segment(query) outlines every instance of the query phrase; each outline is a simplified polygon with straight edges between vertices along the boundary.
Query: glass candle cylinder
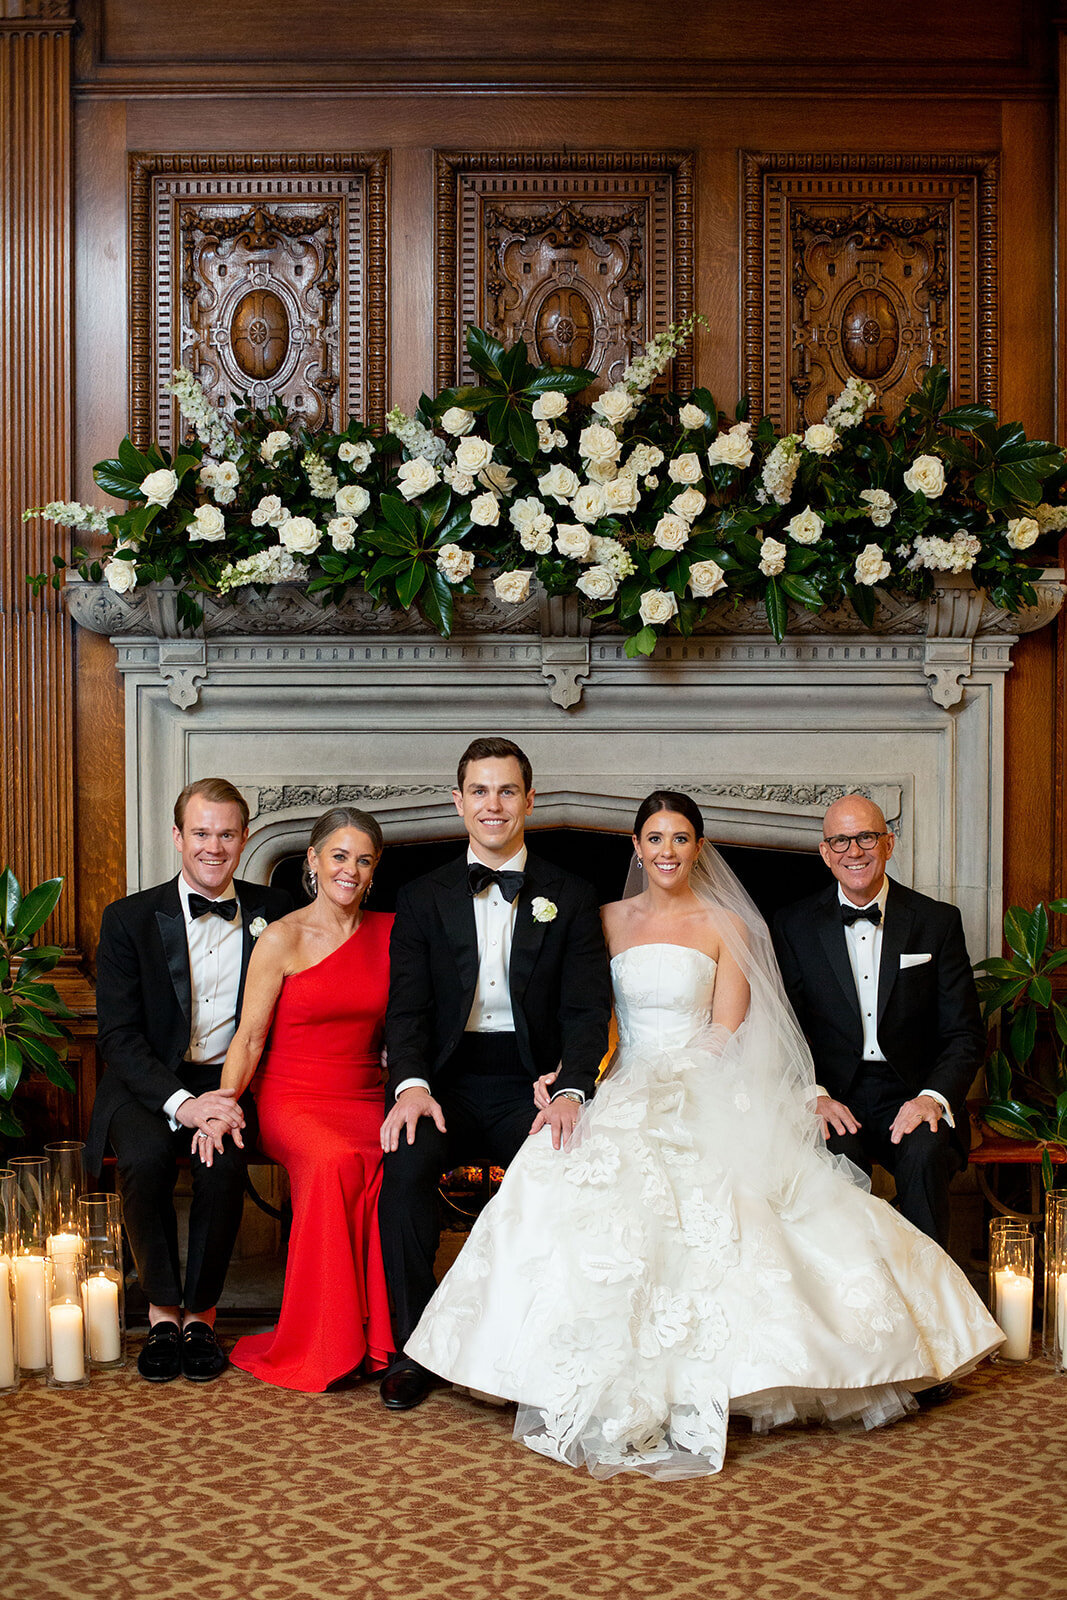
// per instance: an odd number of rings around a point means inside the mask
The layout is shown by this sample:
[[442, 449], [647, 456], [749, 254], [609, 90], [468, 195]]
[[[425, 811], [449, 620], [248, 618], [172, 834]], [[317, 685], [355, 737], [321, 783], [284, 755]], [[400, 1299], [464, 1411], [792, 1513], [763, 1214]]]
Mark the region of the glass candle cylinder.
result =
[[1034, 1238], [1029, 1224], [1022, 1224], [1008, 1218], [995, 1218], [990, 1225], [989, 1268], [989, 1302], [992, 1313], [1005, 1335], [1005, 1341], [993, 1359], [1028, 1361], [1030, 1356], [1034, 1295]]
[[89, 1379], [88, 1338], [87, 1330], [84, 1255], [78, 1255], [73, 1260], [74, 1285], [71, 1293], [68, 1273], [63, 1274], [62, 1281], [56, 1279], [52, 1271], [53, 1262], [49, 1262], [48, 1285], [48, 1300], [49, 1347], [47, 1374], [47, 1386], [66, 1389], [85, 1386]]
[[59, 1141], [45, 1146], [45, 1155], [49, 1163], [49, 1215], [48, 1254], [52, 1262], [53, 1283], [57, 1292], [73, 1294], [77, 1291], [79, 1280], [74, 1259], [82, 1253], [82, 1242], [79, 1230], [78, 1200], [85, 1187], [84, 1174], [84, 1143], [70, 1141]]
[[13, 1392], [18, 1388], [19, 1375], [15, 1339], [15, 1283], [13, 1263], [15, 1244], [15, 1174], [9, 1169], [0, 1169], [0, 1395]]
[[108, 1370], [126, 1366], [124, 1282], [122, 1243], [122, 1212], [120, 1196], [104, 1193], [82, 1195], [79, 1204], [80, 1232], [84, 1243], [85, 1281], [85, 1304], [88, 1326], [90, 1360], [93, 1369]]
[[1044, 1353], [1058, 1372], [1067, 1371], [1067, 1189], [1058, 1189], [1045, 1192], [1045, 1279], [1043, 1345]]
[[17, 1359], [22, 1372], [44, 1373], [48, 1357], [48, 1285], [47, 1262], [48, 1212], [48, 1162], [43, 1158], [15, 1157], [8, 1163], [15, 1174], [15, 1249], [12, 1261], [15, 1282]]

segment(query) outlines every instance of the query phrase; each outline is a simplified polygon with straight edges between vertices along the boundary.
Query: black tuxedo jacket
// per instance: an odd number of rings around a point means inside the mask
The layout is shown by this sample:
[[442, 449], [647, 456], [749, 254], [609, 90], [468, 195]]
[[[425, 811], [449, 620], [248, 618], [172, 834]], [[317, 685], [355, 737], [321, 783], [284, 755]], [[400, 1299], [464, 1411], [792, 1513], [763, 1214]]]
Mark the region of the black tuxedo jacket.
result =
[[[878, 986], [878, 1043], [910, 1099], [926, 1088], [937, 1090], [951, 1104], [959, 1133], [967, 1127], [963, 1112], [967, 1091], [983, 1061], [986, 1039], [959, 912], [955, 907], [915, 892], [891, 880], [885, 909]], [[834, 881], [829, 888], [781, 911], [775, 920], [774, 940], [788, 996], [811, 1046], [817, 1079], [832, 1097], [847, 1102], [850, 1089], [863, 1067], [860, 1008]], [[929, 956], [926, 961], [901, 965], [901, 956]]]
[[[97, 956], [98, 1047], [106, 1065], [96, 1093], [86, 1148], [86, 1164], [93, 1173], [100, 1170], [111, 1119], [119, 1106], [136, 1101], [157, 1112], [177, 1090], [187, 1087], [182, 1075], [191, 1032], [191, 979], [184, 919], [176, 878], [113, 903], [104, 910]], [[241, 908], [243, 948], [237, 1011], [239, 1016], [245, 979], [253, 942], [249, 926], [258, 916], [272, 922], [293, 908], [288, 894], [236, 878], [233, 886]]]
[[[528, 854], [523, 886], [518, 897], [508, 981], [518, 1050], [532, 1080], [563, 1065], [552, 1092], [571, 1087], [592, 1093], [598, 1066], [607, 1048], [611, 1000], [608, 960], [593, 889], [584, 881]], [[420, 1077], [432, 1083], [460, 1044], [475, 995], [479, 966], [473, 901], [467, 889], [467, 861], [463, 856], [403, 888], [398, 896], [390, 949], [391, 976], [386, 1028], [389, 1077], [387, 1105], [404, 1078]], [[534, 921], [531, 901], [540, 895], [557, 905], [557, 916], [548, 923]]]

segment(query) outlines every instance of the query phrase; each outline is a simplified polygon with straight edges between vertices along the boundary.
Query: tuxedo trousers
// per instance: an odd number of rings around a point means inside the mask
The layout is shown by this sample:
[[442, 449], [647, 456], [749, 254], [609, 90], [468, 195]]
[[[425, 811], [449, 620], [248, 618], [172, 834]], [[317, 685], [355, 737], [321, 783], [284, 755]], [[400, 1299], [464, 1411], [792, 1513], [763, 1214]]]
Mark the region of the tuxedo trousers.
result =
[[469, 1033], [430, 1088], [442, 1109], [447, 1130], [443, 1134], [429, 1116], [420, 1118], [411, 1145], [402, 1131], [397, 1151], [385, 1154], [379, 1209], [379, 1223], [386, 1276], [392, 1301], [396, 1350], [401, 1353], [436, 1287], [434, 1264], [440, 1238], [439, 1186], [441, 1175], [459, 1165], [488, 1162], [506, 1168], [522, 1146], [536, 1117], [531, 1076], [521, 1063], [514, 1034]]
[[[209, 1310], [219, 1302], [242, 1216], [248, 1151], [255, 1147], [257, 1126], [254, 1100], [247, 1094], [240, 1102], [245, 1114], [244, 1151], [227, 1138], [222, 1153], [216, 1151], [210, 1167], [190, 1152], [192, 1130], [181, 1126], [173, 1133], [165, 1116], [135, 1102], [117, 1108], [107, 1132], [117, 1160], [118, 1189], [123, 1201], [124, 1222], [142, 1288], [153, 1305], [181, 1305], [190, 1313]], [[177, 1217], [174, 1202], [179, 1156], [190, 1156], [191, 1193], [185, 1273], [181, 1271]], [[198, 1092], [218, 1086], [219, 1068], [214, 1067], [214, 1083], [204, 1082]]]
[[898, 1208], [904, 1217], [947, 1251], [950, 1222], [949, 1186], [953, 1175], [963, 1164], [954, 1134], [942, 1117], [935, 1132], [924, 1122], [894, 1146], [889, 1131], [902, 1105], [914, 1096], [887, 1062], [863, 1061], [844, 1100], [861, 1126], [859, 1134], [838, 1135], [832, 1132], [827, 1145], [832, 1152], [844, 1154], [869, 1175], [874, 1161], [887, 1170], [895, 1181]]

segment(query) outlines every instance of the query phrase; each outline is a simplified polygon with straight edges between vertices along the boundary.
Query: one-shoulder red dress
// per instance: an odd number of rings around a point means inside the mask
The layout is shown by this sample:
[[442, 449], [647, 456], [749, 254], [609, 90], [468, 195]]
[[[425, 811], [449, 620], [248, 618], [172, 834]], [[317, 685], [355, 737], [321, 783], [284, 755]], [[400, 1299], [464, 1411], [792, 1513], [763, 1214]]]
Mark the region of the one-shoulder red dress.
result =
[[291, 1184], [293, 1214], [280, 1319], [275, 1330], [239, 1339], [231, 1354], [234, 1365], [266, 1381], [293, 1390], [318, 1393], [366, 1360], [375, 1369], [386, 1365], [393, 1349], [390, 1316], [377, 1219], [382, 1157], [380, 1134], [384, 1104], [380, 1056], [388, 987], [391, 914], [367, 911], [355, 933], [326, 959], [284, 980], [268, 1044], [252, 1085], [259, 1116], [261, 1149], [286, 1168]]

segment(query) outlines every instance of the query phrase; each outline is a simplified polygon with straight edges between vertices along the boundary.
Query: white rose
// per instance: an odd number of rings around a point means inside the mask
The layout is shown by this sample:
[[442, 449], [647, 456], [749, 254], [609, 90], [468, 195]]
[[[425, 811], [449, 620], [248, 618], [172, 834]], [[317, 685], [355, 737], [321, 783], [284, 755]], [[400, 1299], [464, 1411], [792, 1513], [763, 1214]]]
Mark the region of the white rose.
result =
[[199, 482], [202, 488], [210, 488], [216, 483], [219, 463], [207, 457], [202, 461], [199, 471]]
[[635, 511], [640, 499], [640, 492], [635, 477], [628, 474], [620, 474], [603, 486], [604, 499], [607, 511], [613, 514], [626, 515]]
[[537, 397], [532, 406], [532, 416], [535, 421], [549, 422], [565, 414], [568, 407], [568, 397], [560, 391], [549, 390]]
[[615, 479], [618, 475], [618, 468], [616, 462], [609, 460], [597, 461], [585, 460], [584, 467], [588, 481], [604, 486]]
[[291, 447], [292, 442], [289, 434], [284, 431], [271, 431], [261, 444], [259, 453], [262, 460], [267, 463], [272, 463], [278, 454]]
[[370, 495], [366, 489], [360, 485], [348, 485], [338, 489], [334, 497], [336, 510], [339, 514], [357, 518], [370, 506]]
[[318, 547], [321, 542], [321, 534], [312, 520], [305, 516], [289, 517], [279, 530], [280, 543], [292, 554], [312, 554]]
[[869, 505], [869, 514], [872, 524], [877, 527], [883, 527], [889, 524], [892, 514], [897, 508], [896, 503], [888, 493], [882, 489], [861, 490], [858, 497]]
[[463, 549], [455, 544], [451, 543], [441, 546], [437, 558], [437, 566], [449, 583], [458, 584], [468, 577], [474, 566], [474, 556], [472, 552]]
[[327, 531], [334, 549], [339, 552], [345, 552], [353, 548], [355, 542], [354, 535], [356, 527], [356, 521], [351, 516], [346, 515], [334, 517], [328, 522]]
[[793, 517], [786, 525], [786, 531], [795, 542], [804, 545], [811, 545], [817, 542], [822, 535], [824, 524], [823, 519], [809, 506]]
[[214, 492], [214, 498], [218, 505], [226, 505], [230, 504], [235, 500], [237, 491], [236, 488], [215, 487]]
[[254, 941], [259, 938], [266, 929], [268, 925], [267, 921], [264, 917], [260, 916], [253, 919], [249, 926], [249, 932], [250, 938]]
[[555, 903], [543, 896], [536, 896], [531, 903], [531, 909], [533, 920], [539, 923], [549, 923], [555, 919], [558, 914], [558, 908]]
[[541, 452], [548, 453], [554, 448], [554, 443], [557, 435], [548, 421], [538, 420], [536, 424], [538, 439], [538, 447]]
[[261, 498], [251, 515], [251, 522], [253, 526], [262, 526], [271, 522], [273, 517], [282, 509], [282, 504], [278, 495], [268, 495]]
[[767, 537], [763, 541], [761, 548], [762, 553], [759, 565], [759, 569], [764, 575], [769, 577], [778, 575], [784, 570], [787, 553], [787, 548], [783, 543], [771, 537]]
[[704, 427], [707, 423], [708, 417], [701, 407], [691, 403], [687, 403], [680, 408], [679, 415], [679, 423], [684, 430], [692, 430]]
[[478, 475], [480, 483], [504, 495], [510, 494], [516, 486], [516, 480], [504, 463], [490, 462], [488, 466]]
[[723, 464], [738, 469], [743, 469], [751, 463], [753, 451], [747, 433], [731, 429], [729, 432], [721, 433], [712, 441], [707, 454], [709, 465]]
[[447, 464], [442, 470], [442, 476], [445, 480], [457, 494], [466, 496], [473, 493], [475, 486], [475, 480], [471, 475], [458, 471], [454, 464]]
[[528, 599], [532, 572], [527, 570], [516, 569], [503, 572], [494, 578], [493, 583], [497, 598], [507, 603], [519, 603]]
[[689, 525], [684, 518], [668, 513], [661, 517], [653, 533], [654, 542], [660, 548], [676, 552], [682, 549], [691, 537]]
[[596, 522], [605, 514], [606, 506], [604, 492], [600, 486], [595, 484], [583, 484], [572, 497], [571, 506], [574, 515], [579, 521], [592, 524]]
[[1010, 546], [1015, 549], [1022, 550], [1029, 548], [1040, 535], [1040, 526], [1034, 518], [1029, 516], [1009, 520], [1007, 527], [1007, 539]]
[[203, 504], [198, 507], [193, 520], [188, 529], [188, 536], [191, 541], [217, 542], [225, 539], [225, 518], [215, 505]]
[[672, 592], [663, 590], [648, 590], [643, 593], [640, 600], [639, 613], [642, 622], [648, 625], [663, 625], [677, 614], [678, 609], [676, 597]]
[[439, 481], [437, 471], [431, 463], [423, 457], [418, 457], [402, 463], [398, 470], [398, 486], [403, 497], [409, 501], [433, 487]]
[[614, 598], [618, 588], [618, 579], [608, 567], [599, 564], [588, 567], [576, 581], [576, 588], [593, 601], [606, 601]]
[[600, 424], [594, 423], [582, 430], [579, 439], [579, 450], [584, 459], [594, 462], [616, 462], [621, 452], [621, 445], [613, 430]]
[[124, 594], [134, 589], [137, 583], [137, 575], [135, 562], [131, 560], [120, 560], [112, 558], [106, 563], [104, 569], [105, 580], [115, 593]]
[[885, 560], [883, 550], [876, 543], [868, 543], [855, 560], [855, 578], [858, 583], [870, 586], [880, 582], [890, 576], [892, 566]]
[[543, 497], [550, 497], [561, 503], [569, 501], [579, 488], [579, 480], [573, 470], [561, 464], [557, 464], [538, 479], [538, 490]]
[[228, 460], [219, 463], [214, 474], [214, 481], [215, 485], [224, 489], [233, 489], [238, 485], [240, 478], [239, 471], [234, 463]]
[[531, 530], [539, 517], [544, 511], [543, 503], [535, 497], [531, 496], [516, 499], [509, 508], [508, 517], [514, 528], [520, 533]]
[[178, 489], [178, 479], [173, 470], [164, 468], [155, 471], [147, 475], [140, 484], [140, 489], [147, 503], [167, 507]]
[[363, 441], [356, 443], [345, 441], [338, 448], [338, 457], [340, 461], [351, 464], [354, 470], [358, 472], [366, 469], [373, 456], [373, 448], [370, 443]]
[[458, 437], [468, 435], [475, 426], [475, 414], [462, 407], [455, 406], [447, 409], [441, 418], [441, 426], [446, 432]]
[[587, 527], [579, 523], [559, 523], [557, 527], [556, 547], [560, 554], [575, 560], [585, 562], [591, 558], [592, 548], [592, 537]]
[[520, 535], [519, 542], [522, 548], [535, 554], [541, 556], [549, 554], [553, 547], [551, 534], [534, 527], [525, 531]]
[[921, 455], [916, 458], [911, 467], [904, 475], [904, 484], [912, 492], [920, 492], [928, 499], [937, 498], [942, 494], [946, 486], [944, 467], [939, 457], [931, 455]]
[[689, 588], [695, 598], [708, 598], [727, 586], [723, 570], [714, 560], [708, 559], [693, 563], [689, 576]]
[[625, 385], [616, 385], [606, 391], [593, 402], [591, 410], [602, 417], [612, 427], [617, 426], [634, 414], [635, 409], [631, 395]]
[[474, 499], [471, 503], [469, 510], [471, 521], [478, 526], [489, 527], [494, 527], [499, 524], [500, 516], [499, 502], [494, 494], [490, 492], [486, 492]]
[[834, 428], [824, 423], [816, 423], [808, 428], [803, 436], [802, 442], [805, 448], [815, 454], [822, 456], [827, 456], [833, 451], [839, 439]]
[[686, 452], [672, 459], [668, 466], [668, 475], [673, 482], [684, 484], [693, 484], [700, 481], [702, 477], [702, 470], [699, 458], [695, 452]]
[[699, 516], [706, 506], [706, 497], [697, 489], [690, 487], [674, 498], [670, 505], [670, 511], [691, 523]]
[[471, 475], [475, 475], [487, 467], [491, 461], [493, 448], [490, 442], [476, 435], [461, 439], [455, 450], [455, 463], [458, 470]]

